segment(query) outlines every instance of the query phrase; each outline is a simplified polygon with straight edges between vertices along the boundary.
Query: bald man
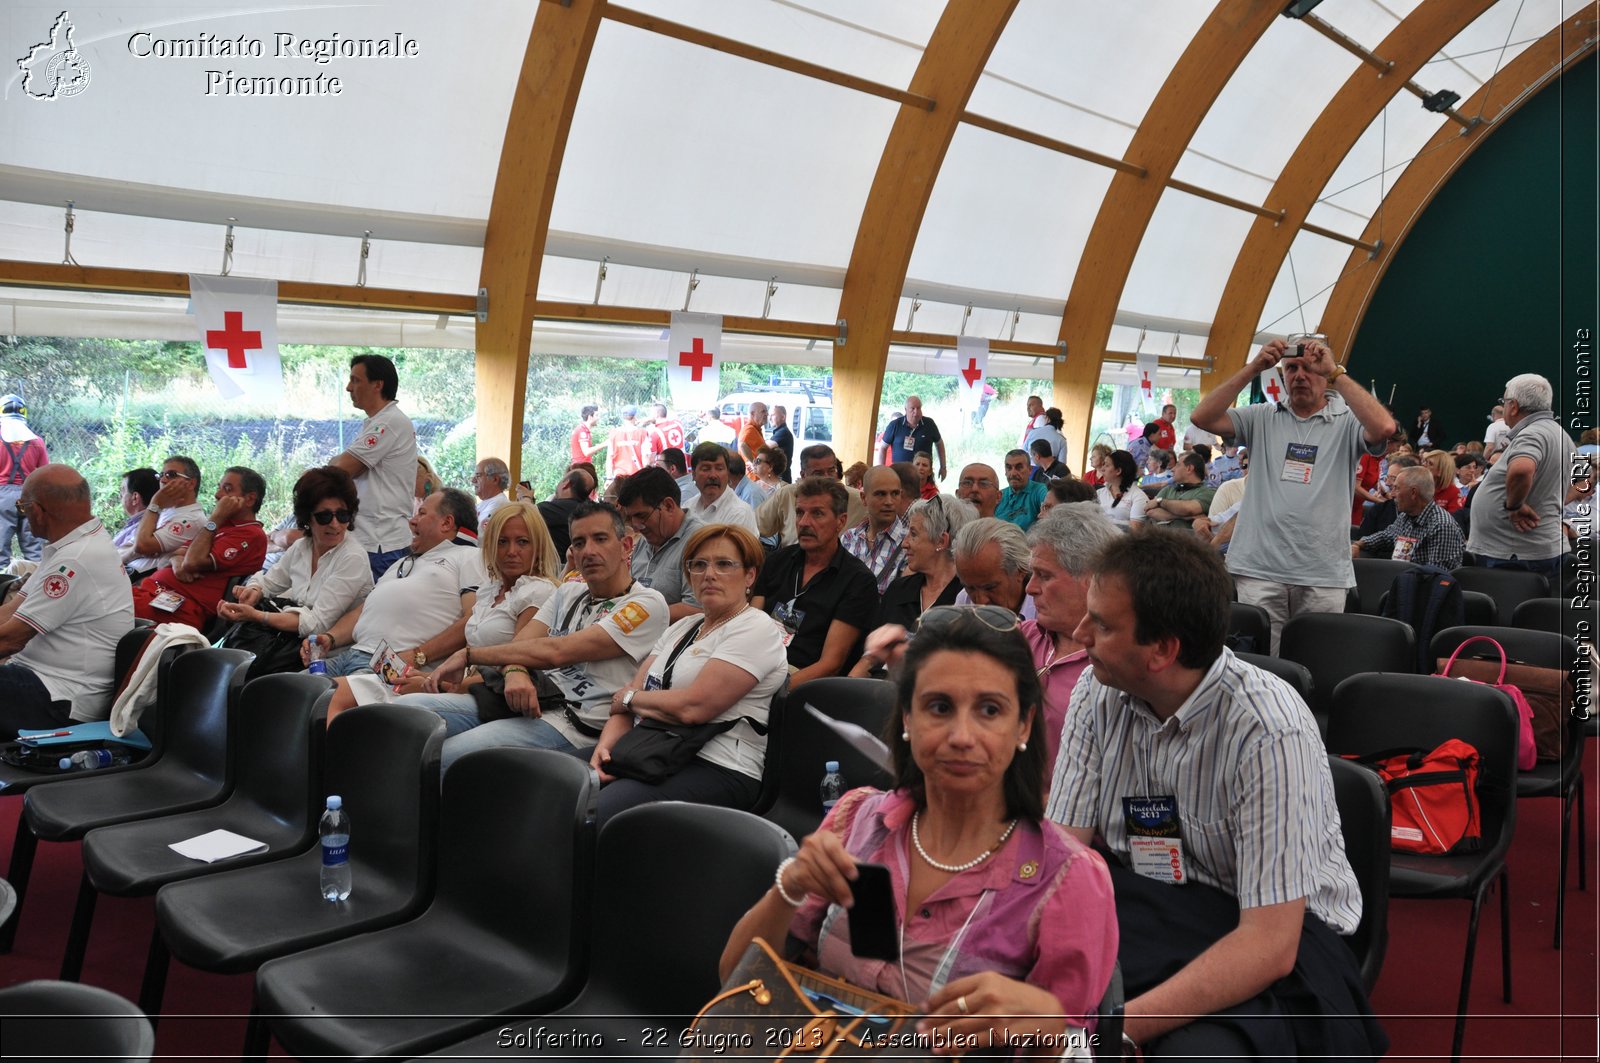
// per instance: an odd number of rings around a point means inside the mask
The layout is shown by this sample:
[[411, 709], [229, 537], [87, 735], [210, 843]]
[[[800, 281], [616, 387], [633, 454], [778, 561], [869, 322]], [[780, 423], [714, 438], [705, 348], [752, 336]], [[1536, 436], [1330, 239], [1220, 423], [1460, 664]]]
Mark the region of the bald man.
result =
[[991, 466], [981, 463], [973, 463], [962, 468], [955, 495], [970, 502], [976, 507], [981, 518], [994, 517], [1001, 497], [998, 474]]
[[111, 706], [115, 649], [119, 638], [133, 627], [132, 591], [109, 534], [92, 514], [90, 490], [82, 476], [66, 465], [50, 464], [37, 469], [25, 479], [18, 506], [38, 536], [46, 541], [39, 565], [15, 597], [0, 608], [0, 684], [0, 740], [13, 740], [19, 728], [53, 728], [74, 722], [106, 719]]

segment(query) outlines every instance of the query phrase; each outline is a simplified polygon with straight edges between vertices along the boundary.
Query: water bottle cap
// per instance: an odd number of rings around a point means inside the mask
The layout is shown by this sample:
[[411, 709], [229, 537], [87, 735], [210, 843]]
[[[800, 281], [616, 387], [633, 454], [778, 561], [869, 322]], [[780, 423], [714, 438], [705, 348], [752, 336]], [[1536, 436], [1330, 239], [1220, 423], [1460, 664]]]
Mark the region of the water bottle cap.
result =
[[59, 759], [58, 766], [61, 770], [69, 770], [72, 766], [72, 762], [70, 757], [63, 757]]
[[338, 795], [328, 795], [326, 802], [326, 808], [333, 810], [337, 810], [342, 808], [342, 797]]
[[837, 772], [839, 769], [839, 762], [830, 760], [830, 761], [825, 762], [825, 770], [828, 772]]

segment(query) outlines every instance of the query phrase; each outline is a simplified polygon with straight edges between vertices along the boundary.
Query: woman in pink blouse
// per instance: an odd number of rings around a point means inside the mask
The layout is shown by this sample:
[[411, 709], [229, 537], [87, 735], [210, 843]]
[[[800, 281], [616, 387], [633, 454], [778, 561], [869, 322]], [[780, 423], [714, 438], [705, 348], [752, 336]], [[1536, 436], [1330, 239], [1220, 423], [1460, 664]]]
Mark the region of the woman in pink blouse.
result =
[[[889, 734], [898, 785], [888, 793], [864, 787], [846, 794], [793, 858], [780, 865], [774, 886], [736, 925], [721, 960], [725, 978], [753, 938], [784, 942], [800, 962], [854, 984], [913, 1003], [926, 1014], [917, 1029], [933, 1038], [977, 1036], [986, 1042], [1060, 1057], [1067, 1033], [1089, 1027], [1114, 967], [1118, 937], [1112, 889], [1103, 859], [1043, 818], [1044, 742], [1036, 729], [1042, 698], [1031, 655], [1009, 610], [982, 606], [934, 608], [925, 614], [897, 672], [899, 717]], [[886, 865], [894, 893], [900, 958], [892, 962], [854, 956], [845, 914], [858, 861]]]

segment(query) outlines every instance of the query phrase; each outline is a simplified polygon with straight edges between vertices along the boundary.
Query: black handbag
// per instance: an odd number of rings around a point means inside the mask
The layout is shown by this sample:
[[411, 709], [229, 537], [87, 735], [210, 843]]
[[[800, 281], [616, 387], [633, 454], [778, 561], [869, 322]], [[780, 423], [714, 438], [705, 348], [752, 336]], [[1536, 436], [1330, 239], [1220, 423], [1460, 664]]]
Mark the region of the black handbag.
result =
[[[219, 641], [222, 646], [254, 653], [255, 657], [247, 671], [247, 682], [266, 675], [300, 671], [305, 668], [301, 656], [301, 637], [297, 631], [283, 631], [262, 623], [251, 621], [239, 621], [226, 630]], [[282, 612], [285, 606], [295, 606], [299, 604], [286, 597], [263, 598], [256, 607], [264, 612]]]
[[[609, 774], [653, 785], [663, 782], [690, 764], [709, 741], [743, 721], [764, 736], [768, 729], [747, 715], [733, 720], [694, 725], [667, 722], [641, 717], [632, 729], [612, 746], [606, 768]], [[703, 621], [697, 621], [670, 654], [662, 673], [661, 689], [670, 689], [674, 665], [700, 631]]]

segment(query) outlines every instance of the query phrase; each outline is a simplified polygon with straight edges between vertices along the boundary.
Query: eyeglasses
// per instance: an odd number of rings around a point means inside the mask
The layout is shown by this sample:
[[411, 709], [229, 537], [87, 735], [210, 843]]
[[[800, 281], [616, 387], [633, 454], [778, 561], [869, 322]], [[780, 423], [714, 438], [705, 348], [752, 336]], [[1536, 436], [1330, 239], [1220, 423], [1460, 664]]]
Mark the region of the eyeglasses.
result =
[[343, 508], [332, 510], [317, 510], [311, 515], [317, 524], [324, 526], [331, 524], [335, 520], [344, 525], [350, 524], [352, 517], [351, 511]]
[[28, 519], [30, 510], [34, 503], [30, 500], [19, 498], [15, 503], [15, 509], [20, 518]]
[[170, 481], [180, 479], [190, 479], [187, 475], [183, 473], [171, 470], [164, 470], [159, 475], [160, 481]]
[[696, 558], [689, 560], [686, 564], [686, 568], [691, 574], [702, 575], [710, 569], [714, 569], [717, 574], [724, 576], [731, 575], [743, 569], [743, 562], [735, 559], [723, 558], [714, 559]]
[[410, 554], [399, 561], [397, 565], [397, 579], [403, 579], [407, 577], [414, 568], [419, 555], [415, 554]]
[[1017, 614], [1006, 608], [994, 605], [935, 606], [923, 613], [917, 625], [918, 635], [925, 631], [931, 632], [947, 629], [967, 618], [975, 618], [991, 630], [998, 632], [1016, 631], [1021, 624]]
[[965, 488], [972, 487], [991, 488], [997, 485], [994, 480], [987, 478], [976, 479], [972, 478], [964, 478], [959, 481], [958, 486]]
[[658, 503], [645, 511], [625, 514], [625, 520], [630, 527], [642, 529], [659, 509], [662, 503]]

